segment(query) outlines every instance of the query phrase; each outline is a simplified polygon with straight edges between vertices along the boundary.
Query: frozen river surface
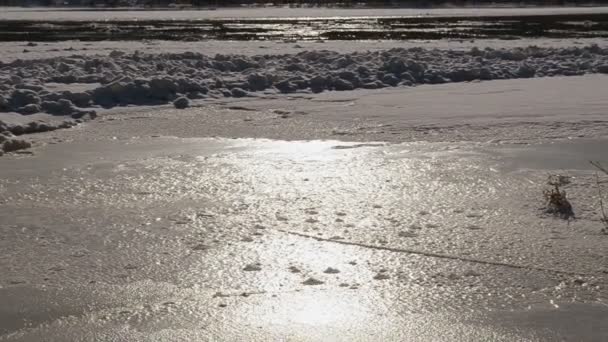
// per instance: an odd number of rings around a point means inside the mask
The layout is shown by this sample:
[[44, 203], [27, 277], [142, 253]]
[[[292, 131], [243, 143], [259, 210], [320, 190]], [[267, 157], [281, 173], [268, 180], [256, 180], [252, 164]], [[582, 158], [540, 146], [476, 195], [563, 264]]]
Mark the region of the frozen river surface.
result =
[[[414, 340], [427, 341], [598, 340], [607, 339], [608, 263], [606, 252], [608, 240], [599, 230], [593, 175], [585, 160], [603, 158], [606, 140], [584, 140], [520, 146], [485, 143], [349, 143], [334, 141], [293, 142], [244, 139], [155, 138], [118, 139], [102, 144], [84, 141], [41, 146], [33, 156], [6, 156], [0, 159], [0, 247], [4, 253], [0, 263], [0, 339], [9, 341], [98, 339], [137, 340], [263, 340], [283, 338], [298, 340]], [[566, 187], [578, 217], [569, 223], [542, 212], [546, 175], [556, 169], [567, 170], [573, 181]]]

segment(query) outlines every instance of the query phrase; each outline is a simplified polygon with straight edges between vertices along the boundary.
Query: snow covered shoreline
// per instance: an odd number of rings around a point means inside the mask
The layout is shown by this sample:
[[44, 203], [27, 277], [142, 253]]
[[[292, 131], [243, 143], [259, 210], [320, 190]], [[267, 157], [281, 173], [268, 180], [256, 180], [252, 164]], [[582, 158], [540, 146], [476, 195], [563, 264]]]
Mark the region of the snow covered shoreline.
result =
[[347, 91], [357, 89], [373, 89], [483, 80], [510, 79], [608, 73], [608, 49], [595, 45], [581, 47], [549, 48], [532, 46], [507, 49], [475, 48], [464, 51], [416, 48], [342, 53], [325, 50], [308, 50], [293, 54], [247, 55], [221, 55], [210, 56], [195, 52], [171, 53], [127, 53], [115, 50], [104, 56], [76, 55], [34, 60], [17, 60], [0, 65], [0, 113], [0, 119], [18, 113], [26, 117], [33, 114], [46, 113], [63, 120], [56, 120], [54, 124], [30, 122], [25, 125], [0, 121], [0, 131], [17, 135], [70, 127], [80, 121], [95, 118], [96, 110], [127, 106], [150, 106], [174, 103], [176, 108], [185, 108], [193, 104], [200, 104], [209, 99], [256, 97], [262, 95], [300, 93], [318, 93], [326, 91]]

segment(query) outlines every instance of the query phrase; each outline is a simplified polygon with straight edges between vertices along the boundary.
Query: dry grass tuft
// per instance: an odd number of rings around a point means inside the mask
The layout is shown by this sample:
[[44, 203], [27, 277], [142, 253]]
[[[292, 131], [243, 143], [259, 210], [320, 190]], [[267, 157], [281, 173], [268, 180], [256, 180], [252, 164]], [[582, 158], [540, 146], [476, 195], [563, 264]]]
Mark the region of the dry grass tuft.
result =
[[545, 211], [566, 220], [575, 219], [575, 215], [572, 206], [568, 200], [565, 191], [561, 190], [559, 187], [570, 183], [570, 177], [562, 175], [549, 175], [547, 183], [551, 188], [544, 191], [543, 194], [547, 203]]

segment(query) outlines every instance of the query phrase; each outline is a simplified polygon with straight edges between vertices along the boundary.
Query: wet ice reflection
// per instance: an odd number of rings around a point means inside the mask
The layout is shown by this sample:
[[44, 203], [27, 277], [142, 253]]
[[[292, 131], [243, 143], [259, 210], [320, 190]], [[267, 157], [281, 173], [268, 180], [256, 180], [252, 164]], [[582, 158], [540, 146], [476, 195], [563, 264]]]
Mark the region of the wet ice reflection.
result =
[[[34, 302], [51, 302], [68, 308], [91, 302], [89, 292], [98, 292], [95, 302], [106, 303], [109, 319], [98, 324], [133, 324], [133, 331], [170, 319], [166, 326], [209, 327], [216, 336], [238, 336], [243, 331], [254, 340], [274, 340], [278, 336], [318, 340], [328, 336], [344, 336], [351, 341], [359, 335], [405, 340], [400, 333], [403, 327], [423, 333], [435, 326], [420, 318], [412, 324], [412, 315], [429, 313], [524, 308], [537, 303], [570, 300], [587, 302], [605, 298], [604, 258], [605, 242], [592, 234], [592, 211], [581, 211], [581, 217], [569, 226], [539, 213], [536, 207], [547, 170], [525, 169], [543, 162], [533, 154], [517, 155], [516, 148], [501, 149], [495, 145], [410, 143], [397, 145], [345, 143], [332, 141], [288, 142], [261, 140], [163, 139], [110, 142], [110, 146], [79, 144], [75, 151], [87, 161], [69, 159], [61, 147], [52, 146], [28, 159], [16, 159], [1, 169], [0, 187], [3, 203], [0, 247], [8, 252], [0, 264], [7, 288], [36, 286], [69, 288], [84, 295], [79, 299], [41, 294]], [[577, 198], [588, 198], [592, 175], [581, 172], [568, 192]], [[140, 289], [130, 291], [115, 305], [116, 288], [125, 288], [142, 281], [150, 282]], [[581, 278], [543, 268], [590, 273]], [[569, 156], [559, 165], [576, 165]], [[37, 171], [36, 162], [48, 166], [44, 172]], [[78, 325], [88, 316], [66, 323]], [[146, 297], [157, 284], [153, 297]], [[442, 335], [436, 331], [427, 340]]]
[[[356, 329], [357, 325], [365, 324], [368, 320], [375, 319], [377, 315], [371, 312], [354, 294], [350, 296], [340, 295], [326, 291], [297, 293], [289, 298], [283, 298], [284, 304], [280, 306], [258, 307], [246, 318], [254, 324], [262, 324], [276, 327], [279, 332], [287, 326], [297, 327], [293, 330], [306, 329], [325, 329], [330, 328], [338, 330]], [[376, 324], [384, 323], [377, 319]]]

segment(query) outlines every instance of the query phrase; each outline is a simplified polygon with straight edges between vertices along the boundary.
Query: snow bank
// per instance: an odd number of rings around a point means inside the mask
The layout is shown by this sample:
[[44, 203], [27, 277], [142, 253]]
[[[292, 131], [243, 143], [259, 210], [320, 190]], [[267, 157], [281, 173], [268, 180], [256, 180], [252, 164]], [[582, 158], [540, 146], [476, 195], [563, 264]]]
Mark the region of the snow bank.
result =
[[0, 120], [0, 157], [6, 152], [11, 152], [31, 147], [30, 143], [24, 140], [16, 138], [13, 134], [8, 131], [6, 125]]
[[[209, 56], [194, 52], [152, 54], [148, 53], [113, 51], [106, 56], [77, 55], [35, 60], [18, 60], [0, 65], [0, 112], [15, 112], [27, 115], [42, 112], [67, 118], [84, 120], [96, 117], [95, 108], [108, 108], [131, 105], [156, 105], [173, 103], [176, 108], [186, 108], [194, 101], [211, 98], [255, 96], [259, 93], [281, 93], [343, 91], [363, 88], [368, 89], [468, 81], [578, 75], [593, 73], [608, 73], [608, 48], [591, 45], [584, 47], [546, 48], [533, 46], [507, 49], [475, 48], [465, 51], [413, 48], [400, 48], [378, 51], [343, 53], [324, 50], [310, 50], [292, 54], [252, 55], [221, 55]], [[15, 134], [58, 128], [45, 126], [29, 127], [3, 125], [0, 129]], [[89, 84], [89, 90], [58, 90], [56, 84]]]
[[212, 40], [190, 41], [175, 40], [169, 41], [158, 40], [126, 41], [97, 41], [93, 42], [70, 40], [55, 42], [44, 42], [34, 43], [25, 41], [13, 42], [0, 42], [0, 62], [9, 63], [16, 60], [47, 59], [54, 57], [67, 57], [75, 55], [106, 55], [110, 52], [116, 50], [129, 54], [139, 51], [141, 53], [181, 53], [193, 51], [209, 55], [221, 54], [228, 55], [235, 54], [251, 56], [262, 54], [296, 54], [303, 51], [318, 50], [328, 50], [344, 53], [352, 53], [356, 51], [369, 51], [386, 50], [398, 48], [417, 48], [466, 51], [474, 47], [484, 48], [505, 49], [524, 48], [532, 45], [545, 48], [565, 48], [573, 46], [584, 46], [596, 44], [602, 47], [608, 46], [608, 38], [524, 38], [508, 40], [500, 39], [484, 39], [473, 40], [451, 39], [417, 40], [362, 40], [354, 42], [350, 40], [316, 41], [306, 41], [300, 40], [295, 43], [291, 40], [242, 41], [230, 40]]

